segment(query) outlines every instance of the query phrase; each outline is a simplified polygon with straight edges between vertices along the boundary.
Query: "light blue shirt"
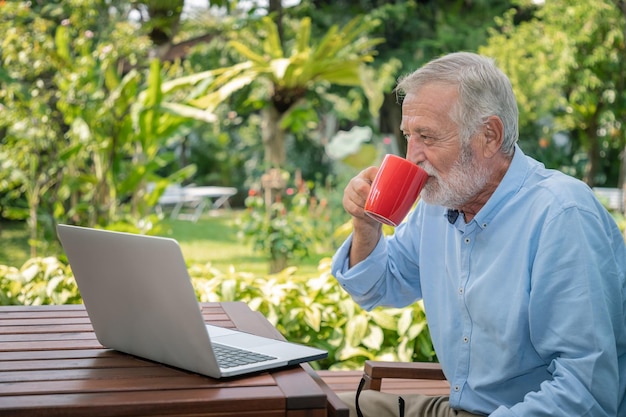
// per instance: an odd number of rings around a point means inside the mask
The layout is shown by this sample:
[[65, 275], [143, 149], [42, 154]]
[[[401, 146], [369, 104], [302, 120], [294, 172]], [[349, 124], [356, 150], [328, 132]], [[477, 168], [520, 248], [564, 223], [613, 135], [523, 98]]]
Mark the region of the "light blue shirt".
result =
[[368, 259], [348, 270], [347, 261], [351, 237], [340, 247], [334, 258], [332, 271], [337, 280], [365, 310], [380, 306], [403, 307], [423, 298], [433, 343], [445, 374], [451, 385], [450, 402], [452, 407], [490, 416], [626, 416], [626, 249], [623, 237], [612, 218], [584, 183], [553, 170], [526, 156], [516, 147], [515, 155], [505, 177], [487, 203], [468, 224], [460, 215], [453, 226], [448, 222], [446, 208], [420, 202], [392, 237], [382, 238]]

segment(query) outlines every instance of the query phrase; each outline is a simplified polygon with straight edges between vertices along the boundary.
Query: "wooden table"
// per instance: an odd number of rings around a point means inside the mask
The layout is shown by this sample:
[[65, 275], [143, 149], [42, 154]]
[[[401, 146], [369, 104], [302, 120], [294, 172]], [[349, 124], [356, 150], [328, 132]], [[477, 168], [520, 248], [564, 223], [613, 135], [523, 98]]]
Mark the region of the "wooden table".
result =
[[[321, 417], [327, 415], [327, 387], [321, 386], [308, 364], [244, 377], [217, 380], [148, 361], [102, 347], [96, 339], [84, 306], [16, 306], [0, 307], [0, 416], [195, 416], [264, 416]], [[203, 315], [207, 323], [279, 338], [280, 334], [264, 317], [252, 311], [244, 303], [202, 303]]]

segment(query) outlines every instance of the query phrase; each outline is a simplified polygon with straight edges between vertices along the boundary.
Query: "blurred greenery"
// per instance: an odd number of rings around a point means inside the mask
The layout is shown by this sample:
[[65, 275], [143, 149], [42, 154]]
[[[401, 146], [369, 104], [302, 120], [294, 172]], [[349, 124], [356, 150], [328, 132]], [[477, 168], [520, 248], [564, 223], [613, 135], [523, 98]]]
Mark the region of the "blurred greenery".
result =
[[[620, 152], [622, 161], [625, 157], [626, 138], [623, 121], [626, 114], [626, 63], [625, 59], [626, 8], [611, 0], [576, 1], [559, 0], [545, 2], [528, 21], [518, 23], [516, 10], [512, 10], [497, 18], [498, 30], [491, 30], [487, 42], [479, 48], [479, 52], [495, 58], [502, 69], [511, 79], [520, 111], [521, 141], [524, 149], [538, 154], [543, 162], [581, 179], [591, 186], [607, 184], [620, 185], [623, 180], [623, 173], [620, 181]], [[531, 4], [526, 0], [518, 3]]]

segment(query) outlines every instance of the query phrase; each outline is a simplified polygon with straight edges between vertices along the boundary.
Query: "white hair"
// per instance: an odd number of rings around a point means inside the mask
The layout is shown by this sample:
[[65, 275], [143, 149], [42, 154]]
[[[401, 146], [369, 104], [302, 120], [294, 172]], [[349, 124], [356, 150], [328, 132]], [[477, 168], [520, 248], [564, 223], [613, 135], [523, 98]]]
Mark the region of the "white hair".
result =
[[462, 143], [468, 143], [490, 116], [498, 116], [504, 125], [504, 135], [501, 151], [507, 155], [512, 155], [519, 135], [518, 128], [518, 109], [516, 99], [509, 79], [495, 64], [494, 59], [472, 53], [464, 52], [458, 52], [443, 56], [432, 61], [415, 71], [401, 78], [398, 83], [396, 90], [399, 95], [416, 92], [424, 85], [434, 83], [458, 86], [458, 102], [453, 105], [450, 116], [459, 128], [460, 139]]

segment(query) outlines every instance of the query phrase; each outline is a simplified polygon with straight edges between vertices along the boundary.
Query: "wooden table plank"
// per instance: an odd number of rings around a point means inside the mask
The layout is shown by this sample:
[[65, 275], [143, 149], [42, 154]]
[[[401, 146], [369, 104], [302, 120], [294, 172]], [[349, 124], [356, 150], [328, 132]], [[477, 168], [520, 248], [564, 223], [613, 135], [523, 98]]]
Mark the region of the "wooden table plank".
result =
[[0, 315], [9, 314], [16, 312], [20, 314], [24, 313], [33, 312], [37, 314], [44, 312], [50, 312], [54, 314], [67, 311], [77, 311], [86, 316], [86, 312], [83, 304], [66, 304], [64, 305], [24, 305], [2, 306], [2, 311], [0, 311]]
[[[38, 334], [48, 334], [50, 331], [50, 325], [45, 325], [11, 326], [3, 325], [5, 326], [0, 326], [0, 335]], [[55, 331], [61, 333], [86, 332], [92, 332], [93, 329], [90, 323], [85, 323], [83, 324], [59, 324], [55, 325]]]
[[70, 393], [136, 391], [150, 391], [166, 389], [217, 388], [257, 386], [267, 386], [276, 385], [270, 374], [262, 374], [248, 379], [239, 379], [223, 381], [219, 381], [192, 374], [182, 374], [172, 377], [165, 378], [153, 377], [140, 377], [129, 379], [116, 378], [113, 380], [109, 379], [83, 380], [54, 380], [0, 383], [0, 396], [18, 395], [34, 395], [44, 393]]
[[0, 352], [15, 352], [32, 350], [33, 351], [40, 351], [74, 349], [101, 349], [102, 347], [100, 343], [95, 339], [91, 340], [73, 340], [70, 347], [67, 340], [47, 341], [14, 342], [0, 342]]
[[212, 389], [194, 389], [160, 390], [157, 397], [150, 391], [65, 394], [57, 393], [48, 395], [18, 396], [0, 397], [0, 408], [3, 416], [26, 416], [31, 417], [43, 412], [41, 415], [56, 415], [102, 417], [107, 416], [131, 416], [174, 413], [198, 413], [203, 412], [208, 416], [218, 416], [222, 412], [232, 412], [256, 410], [261, 417], [264, 410], [276, 411], [285, 408], [284, 394], [275, 386], [264, 387], [244, 388], [233, 387]]
[[43, 350], [6, 351], [0, 351], [0, 370], [2, 369], [2, 365], [7, 362], [17, 360], [44, 360], [67, 359], [72, 359], [114, 356], [120, 354], [118, 352], [100, 347], [99, 349], [84, 349], [86, 350], [76, 349], [50, 350]]
[[106, 356], [102, 357], [94, 357], [82, 358], [62, 359], [40, 360], [25, 360], [7, 361], [2, 363], [0, 370], [4, 372], [11, 371], [17, 371], [54, 370], [83, 369], [95, 369], [102, 368], [106, 369], [128, 367], [128, 366], [139, 367], [143, 366], [148, 367], [153, 365], [150, 362], [137, 360], [130, 365], [128, 359], [115, 356]]
[[50, 332], [46, 333], [23, 333], [1, 334], [0, 337], [0, 343], [11, 342], [49, 341], [81, 340], [96, 340], [96, 335], [92, 332], [78, 331], [60, 332], [56, 332], [56, 328], [54, 333]]

